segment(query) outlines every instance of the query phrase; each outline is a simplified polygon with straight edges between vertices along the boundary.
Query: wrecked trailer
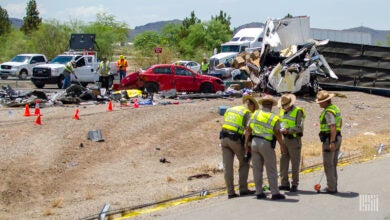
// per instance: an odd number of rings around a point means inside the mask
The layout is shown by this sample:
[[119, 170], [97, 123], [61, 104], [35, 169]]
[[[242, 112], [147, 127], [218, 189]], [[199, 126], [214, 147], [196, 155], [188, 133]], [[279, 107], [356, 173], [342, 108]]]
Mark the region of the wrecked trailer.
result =
[[[242, 65], [237, 65], [240, 69], [245, 70], [248, 75], [250, 80], [254, 83], [254, 90], [273, 94], [309, 92], [313, 97], [320, 89], [317, 78], [323, 77], [326, 78], [330, 77], [336, 79], [338, 78], [328, 64], [325, 58], [317, 51], [316, 47], [327, 43], [329, 41], [319, 41], [309, 40], [310, 32], [309, 17], [303, 16], [297, 17], [272, 20], [270, 19], [266, 22], [262, 48], [260, 52], [254, 51], [249, 54], [241, 56], [241, 61], [236, 61]], [[243, 68], [242, 63], [247, 66]]]
[[377, 95], [390, 96], [390, 47], [377, 46], [330, 41], [328, 44], [319, 46], [318, 51], [326, 57], [330, 65], [338, 74], [339, 79], [335, 80], [331, 78], [322, 79], [319, 81], [320, 85], [326, 89], [338, 90], [359, 91]]

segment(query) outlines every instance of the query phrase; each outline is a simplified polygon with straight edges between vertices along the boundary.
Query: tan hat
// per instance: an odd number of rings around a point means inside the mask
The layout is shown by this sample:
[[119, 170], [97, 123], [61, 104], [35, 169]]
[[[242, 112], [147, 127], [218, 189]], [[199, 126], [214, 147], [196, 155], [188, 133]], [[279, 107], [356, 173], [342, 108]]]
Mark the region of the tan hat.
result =
[[322, 90], [318, 92], [317, 95], [317, 99], [314, 101], [317, 103], [321, 103], [326, 101], [329, 100], [335, 96], [335, 94], [331, 93], [327, 92], [329, 91]]
[[293, 94], [285, 94], [283, 95], [282, 95], [280, 99], [278, 101], [278, 107], [287, 108], [291, 106], [295, 103], [296, 99], [296, 96]]
[[255, 105], [255, 110], [258, 110], [259, 109], [259, 105], [253, 96], [249, 95], [244, 95], [242, 101], [244, 105], [248, 99], [249, 100]]
[[277, 105], [277, 101], [271, 96], [269, 95], [267, 95], [261, 98], [260, 99], [258, 102], [260, 104], [262, 104], [264, 102], [271, 102], [273, 106]]

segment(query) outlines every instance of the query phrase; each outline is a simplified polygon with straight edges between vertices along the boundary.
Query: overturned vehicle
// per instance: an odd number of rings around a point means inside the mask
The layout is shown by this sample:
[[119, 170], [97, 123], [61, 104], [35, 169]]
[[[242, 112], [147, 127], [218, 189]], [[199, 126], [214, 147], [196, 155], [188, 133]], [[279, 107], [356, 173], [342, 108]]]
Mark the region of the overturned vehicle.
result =
[[329, 41], [316, 41], [310, 39], [310, 32], [309, 17], [300, 17], [288, 18], [277, 20], [267, 20], [264, 33], [263, 44], [260, 50], [248, 51], [237, 56], [233, 63], [233, 67], [245, 72], [254, 85], [253, 90], [274, 94], [291, 93], [309, 93], [314, 96], [320, 89], [318, 82], [318, 77], [332, 78], [337, 79], [338, 77], [332, 70], [323, 56], [316, 49], [317, 46], [327, 44]]

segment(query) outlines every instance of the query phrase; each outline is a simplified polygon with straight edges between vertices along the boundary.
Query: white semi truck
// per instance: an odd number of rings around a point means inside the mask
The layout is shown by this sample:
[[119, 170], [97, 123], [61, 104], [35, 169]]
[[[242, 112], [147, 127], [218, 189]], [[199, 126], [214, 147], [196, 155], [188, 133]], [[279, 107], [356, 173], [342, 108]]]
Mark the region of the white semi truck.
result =
[[231, 63], [239, 53], [243, 52], [249, 49], [259, 49], [262, 45], [263, 28], [243, 28], [236, 33], [230, 41], [225, 43], [221, 44], [221, 52], [214, 55], [209, 59], [209, 70], [213, 70], [218, 64], [230, 62]]

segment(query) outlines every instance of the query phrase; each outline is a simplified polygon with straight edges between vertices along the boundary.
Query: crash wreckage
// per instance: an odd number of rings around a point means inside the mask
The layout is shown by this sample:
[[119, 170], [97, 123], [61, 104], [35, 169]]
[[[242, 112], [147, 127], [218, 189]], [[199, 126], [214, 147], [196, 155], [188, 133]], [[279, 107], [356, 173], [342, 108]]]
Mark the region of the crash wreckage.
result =
[[309, 92], [311, 95], [315, 95], [320, 89], [317, 79], [320, 77], [338, 79], [337, 75], [333, 71], [324, 57], [317, 51], [316, 47], [327, 44], [329, 41], [317, 41], [309, 39], [309, 17], [300, 17], [288, 18], [277, 20], [269, 20], [266, 22], [262, 47], [248, 50], [237, 55], [232, 64], [230, 73], [221, 74], [230, 77], [234, 80], [239, 78], [236, 70], [239, 70], [245, 74], [248, 79], [252, 82], [254, 91], [270, 93], [270, 94], [297, 93]]

